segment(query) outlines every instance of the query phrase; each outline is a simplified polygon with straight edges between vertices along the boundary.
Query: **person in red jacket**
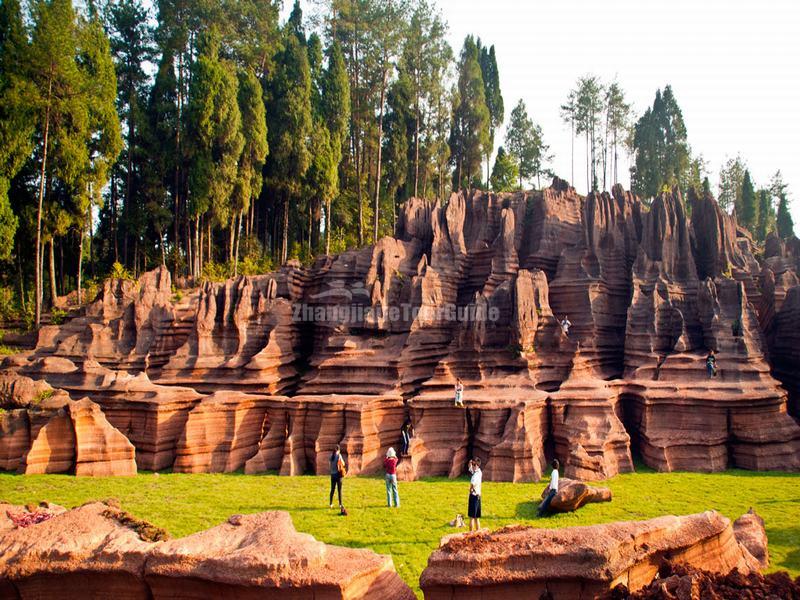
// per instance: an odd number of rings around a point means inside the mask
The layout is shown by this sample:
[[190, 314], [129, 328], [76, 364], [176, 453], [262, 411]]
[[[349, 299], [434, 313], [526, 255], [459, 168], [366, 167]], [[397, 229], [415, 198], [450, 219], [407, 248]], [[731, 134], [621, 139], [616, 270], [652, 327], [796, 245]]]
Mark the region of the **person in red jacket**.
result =
[[384, 461], [386, 490], [387, 498], [387, 506], [392, 508], [392, 501], [394, 502], [394, 506], [400, 508], [400, 502], [396, 470], [398, 462], [394, 448], [389, 448]]

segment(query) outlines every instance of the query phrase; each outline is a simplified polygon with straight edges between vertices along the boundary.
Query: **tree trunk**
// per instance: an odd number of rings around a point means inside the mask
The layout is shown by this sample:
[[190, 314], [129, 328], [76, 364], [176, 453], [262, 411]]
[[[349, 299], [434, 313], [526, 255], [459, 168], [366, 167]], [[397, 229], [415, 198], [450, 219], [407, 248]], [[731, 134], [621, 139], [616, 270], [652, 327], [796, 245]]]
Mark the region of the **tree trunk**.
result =
[[378, 239], [379, 223], [379, 211], [381, 178], [382, 145], [385, 93], [389, 71], [389, 67], [384, 67], [383, 74], [380, 98], [380, 104], [378, 128], [376, 178], [375, 185], [374, 214], [373, 217], [373, 243], [377, 243]]
[[329, 196], [326, 202], [326, 210], [325, 245], [325, 254], [328, 255], [330, 254], [330, 236], [332, 224], [331, 217], [331, 199]]
[[41, 168], [37, 215], [36, 246], [36, 270], [35, 277], [36, 281], [35, 316], [35, 329], [40, 327], [42, 307], [42, 280], [41, 257], [42, 252], [41, 233], [43, 202], [45, 186], [45, 179], [49, 138], [50, 112], [50, 108], [52, 89], [52, 72], [48, 84], [48, 91], [45, 115], [45, 125], [43, 139], [43, 155]]
[[235, 244], [234, 265], [234, 277], [238, 277], [238, 269], [239, 253], [241, 233], [243, 211], [239, 211], [238, 215], [238, 219], [236, 229], [236, 240]]
[[571, 185], [575, 186], [574, 165], [574, 154], [575, 138], [575, 134], [574, 119], [571, 119]]
[[54, 237], [50, 239], [49, 262], [50, 287], [51, 297], [51, 308], [55, 306], [55, 303], [58, 296], [58, 292], [56, 282], [54, 242], [55, 238]]
[[419, 95], [417, 92], [415, 112], [415, 160], [414, 193], [414, 197], [418, 196], [419, 165], [419, 120]]
[[[83, 226], [79, 230], [80, 239], [79, 244], [77, 279], [77, 287], [78, 305], [82, 305], [82, 262], [84, 238], [85, 236]], [[88, 226], [89, 220], [89, 214], [91, 210], [91, 203], [88, 208], [86, 225]]]
[[208, 263], [213, 263], [214, 261], [212, 252], [213, 248], [212, 243], [212, 234], [211, 219], [210, 217], [206, 219], [207, 225], [207, 259]]
[[201, 229], [200, 224], [200, 217], [199, 214], [195, 216], [195, 228], [194, 235], [195, 233], [194, 254], [194, 273], [195, 277], [199, 277], [203, 266], [200, 264], [202, 251], [202, 247], [200, 237], [200, 233]]
[[110, 198], [111, 204], [111, 225], [113, 241], [114, 262], [119, 263], [118, 242], [118, 238], [117, 231], [118, 229], [116, 187], [116, 175], [112, 168], [111, 183], [111, 194]]
[[283, 222], [281, 244], [281, 264], [285, 264], [288, 258], [288, 239], [289, 217], [289, 201], [288, 192], [283, 192]]
[[21, 304], [23, 311], [23, 313], [27, 312], [27, 304], [25, 292], [23, 272], [22, 267], [21, 258], [20, 244], [18, 240], [17, 247], [17, 255], [18, 277]]
[[229, 263], [233, 260], [235, 238], [236, 224], [237, 217], [234, 214], [231, 218], [231, 221], [229, 229], [229, 234], [228, 255], [227, 259]]

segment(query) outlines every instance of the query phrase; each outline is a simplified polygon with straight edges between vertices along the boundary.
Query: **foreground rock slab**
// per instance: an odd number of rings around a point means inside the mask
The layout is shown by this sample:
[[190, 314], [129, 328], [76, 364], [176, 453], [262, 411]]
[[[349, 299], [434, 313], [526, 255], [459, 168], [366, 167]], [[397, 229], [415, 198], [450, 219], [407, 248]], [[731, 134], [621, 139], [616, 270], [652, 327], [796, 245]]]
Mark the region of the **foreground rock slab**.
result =
[[343, 600], [414, 600], [415, 596], [395, 571], [391, 557], [377, 554], [367, 549], [351, 549], [327, 545], [295, 530], [288, 512], [271, 512], [231, 517], [226, 524], [183, 538], [167, 541], [165, 532], [126, 513], [112, 504], [94, 502], [69, 511], [54, 507], [46, 521], [18, 527], [8, 515], [24, 515], [27, 509], [0, 503], [0, 599], [36, 599], [83, 600], [87, 598], [113, 598], [117, 600], [203, 599], [228, 598], [236, 599]]
[[427, 600], [517, 597], [538, 598], [547, 591], [554, 600], [601, 598], [607, 596], [613, 588], [621, 584], [631, 591], [636, 591], [650, 584], [665, 561], [683, 564], [712, 573], [727, 574], [736, 569], [743, 574], [758, 573], [761, 567], [749, 550], [736, 539], [731, 521], [714, 510], [687, 516], [665, 516], [647, 521], [614, 523], [554, 530], [512, 526], [493, 532], [474, 534], [458, 534], [444, 538], [439, 548], [430, 557], [419, 583]]

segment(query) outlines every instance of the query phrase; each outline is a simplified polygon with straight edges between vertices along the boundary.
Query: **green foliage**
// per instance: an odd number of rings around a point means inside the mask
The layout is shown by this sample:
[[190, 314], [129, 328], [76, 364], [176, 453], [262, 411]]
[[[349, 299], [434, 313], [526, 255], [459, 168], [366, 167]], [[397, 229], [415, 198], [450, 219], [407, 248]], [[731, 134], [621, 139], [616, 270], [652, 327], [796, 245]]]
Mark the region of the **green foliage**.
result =
[[237, 180], [239, 159], [244, 145], [244, 139], [241, 129], [241, 114], [237, 98], [237, 80], [232, 64], [220, 58], [218, 32], [213, 27], [201, 37], [199, 57], [193, 67], [190, 91], [190, 101], [187, 111], [187, 151], [191, 160], [189, 172], [189, 185], [192, 216], [199, 217], [210, 211], [216, 223], [226, 227], [231, 217], [231, 196]]
[[112, 266], [111, 272], [109, 273], [109, 277], [113, 279], [128, 280], [135, 280], [134, 275], [129, 271], [119, 262], [115, 262]]
[[744, 180], [744, 175], [747, 168], [745, 162], [738, 154], [735, 158], [729, 158], [720, 170], [718, 189], [718, 202], [721, 208], [729, 212], [734, 209], [739, 216], [742, 211], [742, 188]]
[[505, 146], [508, 152], [516, 161], [518, 168], [519, 188], [523, 188], [523, 181], [528, 181], [533, 178], [538, 178], [544, 171], [544, 163], [552, 158], [547, 155], [548, 147], [543, 141], [541, 127], [533, 122], [528, 115], [525, 103], [521, 99], [512, 111], [506, 133]]
[[40, 392], [33, 398], [32, 402], [35, 404], [40, 404], [44, 401], [54, 396], [55, 390], [51, 388], [52, 389], [45, 389]]
[[663, 185], [682, 187], [688, 183], [686, 174], [690, 161], [690, 154], [687, 139], [687, 133], [682, 114], [670, 86], [668, 84], [663, 91], [658, 90], [653, 104], [636, 123], [633, 136], [633, 149], [635, 156], [635, 165], [632, 170], [632, 188], [639, 195], [645, 198], [655, 197]]
[[459, 75], [449, 143], [451, 154], [451, 161], [455, 166], [454, 187], [467, 187], [471, 185], [473, 176], [480, 171], [481, 157], [490, 151], [491, 144], [490, 133], [491, 116], [485, 100], [485, 90], [479, 60], [479, 50], [472, 36], [466, 36], [458, 67]]
[[239, 161], [238, 175], [234, 189], [232, 205], [235, 212], [239, 213], [248, 211], [251, 201], [260, 196], [262, 184], [262, 170], [268, 151], [266, 114], [261, 85], [252, 70], [241, 70], [238, 75], [238, 100], [241, 116], [241, 130], [244, 137], [244, 144]]
[[757, 212], [756, 195], [749, 171], [746, 170], [744, 176], [742, 187], [742, 206], [741, 211], [737, 213], [739, 223], [748, 229], [753, 233], [756, 223]]
[[224, 263], [219, 263], [210, 261], [203, 264], [202, 271], [200, 277], [200, 282], [204, 283], [208, 282], [215, 283], [223, 282], [232, 276], [232, 272], [231, 265]]
[[770, 192], [773, 197], [777, 199], [778, 204], [776, 218], [776, 231], [779, 236], [784, 239], [794, 235], [794, 223], [789, 208], [788, 187], [783, 181], [781, 172], [777, 171], [773, 177], [770, 184]]
[[517, 184], [519, 177], [519, 170], [517, 162], [514, 156], [506, 153], [502, 145], [498, 150], [491, 176], [491, 185], [493, 190], [497, 192], [509, 192], [518, 189]]
[[765, 189], [761, 189], [758, 193], [758, 207], [757, 211], [758, 217], [755, 234], [758, 241], [763, 242], [766, 238], [769, 228], [774, 224], [774, 212], [770, 200], [769, 191]]
[[[466, 514], [468, 479], [429, 478], [412, 482], [400, 482], [401, 509], [387, 509], [383, 476], [346, 477], [343, 488], [344, 500], [350, 514], [345, 521], [328, 508], [329, 477], [323, 476], [288, 477], [273, 475], [140, 473], [135, 477], [79, 478], [69, 475], [26, 476], [0, 473], [0, 496], [9, 503], [24, 504], [45, 499], [71, 508], [92, 500], [114, 497], [135, 517], [167, 530], [174, 539], [224, 523], [231, 514], [288, 509], [298, 531], [309, 533], [322, 542], [353, 547], [367, 547], [379, 553], [391, 555], [399, 573], [421, 598], [418, 582], [429, 556], [438, 546], [441, 537], [459, 531], [448, 526], [457, 513]], [[793, 577], [800, 576], [800, 555], [797, 551], [797, 525], [800, 515], [800, 500], [797, 494], [800, 475], [791, 473], [732, 470], [720, 473], [656, 473], [637, 464], [637, 473], [623, 474], [601, 483], [612, 490], [613, 502], [589, 504], [575, 512], [536, 518], [538, 499], [547, 482], [529, 483], [483, 482], [483, 526], [493, 530], [511, 524], [558, 528], [697, 513], [714, 508], [733, 521], [752, 507], [765, 521], [771, 559], [769, 571], [788, 570]]]
[[60, 325], [64, 323], [68, 315], [67, 311], [59, 308], [52, 308], [50, 314], [50, 320], [51, 324], [56, 325]]

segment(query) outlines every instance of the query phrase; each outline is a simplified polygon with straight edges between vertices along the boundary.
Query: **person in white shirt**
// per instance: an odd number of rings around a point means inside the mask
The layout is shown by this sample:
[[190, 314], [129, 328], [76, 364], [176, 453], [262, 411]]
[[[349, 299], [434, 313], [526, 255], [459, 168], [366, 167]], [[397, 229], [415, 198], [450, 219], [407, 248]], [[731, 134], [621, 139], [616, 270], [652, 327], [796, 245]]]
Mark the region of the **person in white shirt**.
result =
[[468, 506], [468, 515], [470, 519], [470, 531], [479, 531], [480, 527], [481, 507], [482, 472], [480, 468], [481, 462], [480, 458], [473, 458], [469, 463], [469, 472], [471, 473], [470, 486], [470, 490]]
[[464, 407], [463, 400], [463, 393], [464, 387], [462, 381], [458, 377], [455, 386], [455, 407]]
[[568, 319], [569, 318], [565, 315], [561, 322], [560, 323], [564, 335], [568, 337], [569, 333], [569, 330], [572, 324], [571, 323]]
[[537, 512], [540, 517], [546, 514], [553, 499], [558, 492], [559, 480], [559, 461], [555, 458], [552, 462], [552, 471], [549, 485], [547, 489], [547, 495], [539, 506]]

